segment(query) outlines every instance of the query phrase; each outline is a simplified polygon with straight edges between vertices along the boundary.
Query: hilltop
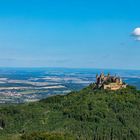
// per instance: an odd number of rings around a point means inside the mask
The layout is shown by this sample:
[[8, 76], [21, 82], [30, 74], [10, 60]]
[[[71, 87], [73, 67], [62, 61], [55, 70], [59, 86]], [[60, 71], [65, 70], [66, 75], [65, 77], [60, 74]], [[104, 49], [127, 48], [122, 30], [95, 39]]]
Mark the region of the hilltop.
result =
[[66, 95], [59, 95], [42, 100], [38, 102], [22, 104], [18, 105], [6, 105], [0, 106], [0, 139], [3, 140], [41, 140], [39, 139], [48, 140], [83, 140], [118, 140], [133, 140], [140, 138], [140, 125], [139, 121], [140, 117], [140, 91], [136, 90], [136, 88], [128, 85], [125, 89], [121, 89], [116, 91], [100, 89], [93, 90], [94, 84], [92, 84], [80, 91], [70, 93]]

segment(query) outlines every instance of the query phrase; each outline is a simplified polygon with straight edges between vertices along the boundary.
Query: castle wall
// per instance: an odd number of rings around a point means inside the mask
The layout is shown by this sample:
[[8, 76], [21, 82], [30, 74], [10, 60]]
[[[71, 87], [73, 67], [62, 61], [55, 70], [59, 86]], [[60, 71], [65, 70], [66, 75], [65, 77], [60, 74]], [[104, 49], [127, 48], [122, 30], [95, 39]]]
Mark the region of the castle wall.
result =
[[122, 85], [114, 84], [110, 84], [108, 85], [104, 85], [103, 87], [104, 89], [117, 90], [122, 88], [126, 88], [126, 85]]

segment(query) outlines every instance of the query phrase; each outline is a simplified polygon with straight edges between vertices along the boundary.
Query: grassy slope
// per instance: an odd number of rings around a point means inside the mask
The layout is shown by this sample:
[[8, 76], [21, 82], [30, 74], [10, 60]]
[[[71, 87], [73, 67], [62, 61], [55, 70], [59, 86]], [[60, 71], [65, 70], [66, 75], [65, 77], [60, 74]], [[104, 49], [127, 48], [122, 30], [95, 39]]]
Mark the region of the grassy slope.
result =
[[42, 133], [62, 133], [70, 135], [78, 139], [88, 140], [93, 139], [108, 139], [140, 139], [140, 125], [139, 121], [140, 117], [140, 92], [134, 88], [130, 87], [129, 88], [114, 92], [112, 91], [97, 90], [92, 90], [92, 85], [78, 92], [74, 92], [64, 96], [56, 96], [48, 98], [39, 102], [20, 105], [4, 106], [0, 106], [0, 120], [4, 120], [4, 129], [0, 131], [0, 139], [8, 139], [7, 136], [14, 140], [19, 139], [20, 135], [24, 135], [25, 137], [27, 132], [29, 134], [33, 132]]

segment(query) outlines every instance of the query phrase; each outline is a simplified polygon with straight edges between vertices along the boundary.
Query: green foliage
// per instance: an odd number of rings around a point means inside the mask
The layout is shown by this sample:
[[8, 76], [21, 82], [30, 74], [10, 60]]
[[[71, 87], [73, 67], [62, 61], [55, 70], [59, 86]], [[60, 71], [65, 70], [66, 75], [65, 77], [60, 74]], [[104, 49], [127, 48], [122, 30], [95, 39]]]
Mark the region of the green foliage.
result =
[[21, 139], [30, 140], [64, 140], [62, 139], [71, 140], [75, 140], [73, 139], [82, 140], [109, 140], [107, 139], [116, 140], [131, 140], [140, 139], [140, 125], [139, 121], [140, 117], [140, 91], [136, 90], [136, 88], [129, 86], [125, 89], [117, 90], [119, 91], [99, 90], [93, 90], [94, 85], [91, 85], [78, 92], [72, 92], [67, 95], [63, 96], [56, 96], [45, 99], [38, 102], [26, 104], [16, 105], [4, 105], [0, 107], [0, 139], [5, 140], [9, 135], [14, 136], [18, 136], [17, 139], [18, 140], [21, 135]]
[[41, 132], [33, 132], [35, 133], [28, 134], [24, 134], [21, 136], [21, 140], [74, 140], [75, 138], [67, 134], [61, 133], [49, 133], [43, 132], [45, 133]]

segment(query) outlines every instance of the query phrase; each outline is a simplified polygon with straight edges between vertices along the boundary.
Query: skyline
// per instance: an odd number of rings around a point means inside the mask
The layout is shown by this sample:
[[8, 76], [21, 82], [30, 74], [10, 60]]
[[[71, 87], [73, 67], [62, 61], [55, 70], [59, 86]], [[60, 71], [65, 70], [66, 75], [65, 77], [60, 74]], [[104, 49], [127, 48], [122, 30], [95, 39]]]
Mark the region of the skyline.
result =
[[56, 0], [51, 1], [47, 0], [22, 1], [14, 0], [11, 2], [10, 0], [6, 0], [0, 3], [0, 67], [58, 67], [81, 68], [93, 68], [116, 69], [140, 69], [139, 60], [140, 62], [140, 48], [139, 33], [133, 34], [135, 29], [140, 27], [139, 10], [140, 1], [136, 0], [125, 0], [123, 1], [119, 0], [116, 2], [113, 0], [104, 1], [104, 0], [97, 1], [85, 0], [69, 1], [59, 0], [59, 2]]

